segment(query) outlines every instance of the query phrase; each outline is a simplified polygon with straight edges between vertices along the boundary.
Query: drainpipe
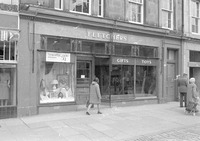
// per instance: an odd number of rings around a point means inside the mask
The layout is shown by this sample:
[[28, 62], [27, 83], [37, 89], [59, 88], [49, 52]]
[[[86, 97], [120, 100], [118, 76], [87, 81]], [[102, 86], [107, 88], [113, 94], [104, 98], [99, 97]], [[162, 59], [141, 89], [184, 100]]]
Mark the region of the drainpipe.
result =
[[33, 18], [33, 30], [32, 28], [33, 32], [33, 40], [32, 38], [33, 42], [32, 55], [32, 73], [36, 72], [35, 71], [35, 20], [38, 14], [37, 10]]
[[181, 75], [185, 70], [183, 69], [185, 68], [184, 65], [184, 40], [183, 42], [184, 38], [183, 40], [184, 34], [184, 0], [182, 0], [182, 32], [181, 39], [181, 43], [180, 54], [181, 52], [179, 59], [181, 60], [179, 61], [180, 63], [179, 67], [180, 66], [179, 68], [181, 68], [179, 71]]

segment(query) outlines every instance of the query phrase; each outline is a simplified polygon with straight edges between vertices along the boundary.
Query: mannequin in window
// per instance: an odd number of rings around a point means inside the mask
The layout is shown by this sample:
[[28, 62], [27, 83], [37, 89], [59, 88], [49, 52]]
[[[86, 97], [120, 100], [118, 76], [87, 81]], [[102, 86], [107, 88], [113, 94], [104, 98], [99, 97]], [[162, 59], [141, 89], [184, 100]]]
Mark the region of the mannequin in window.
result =
[[60, 90], [60, 94], [63, 94], [61, 95], [60, 96], [64, 95], [63, 96], [63, 98], [73, 97], [72, 93], [71, 88], [68, 87], [70, 86], [64, 86], [66, 87], [61, 87]]
[[6, 105], [7, 105], [9, 97], [10, 87], [10, 76], [9, 72], [7, 72], [5, 68], [0, 68], [0, 98], [1, 106]]
[[56, 80], [54, 80], [51, 82], [52, 86], [52, 89], [51, 98], [57, 98], [59, 93], [58, 84], [58, 80], [54, 79]]
[[46, 88], [44, 79], [42, 79], [40, 83], [40, 97], [42, 101], [44, 100], [48, 100], [49, 98], [49, 93]]

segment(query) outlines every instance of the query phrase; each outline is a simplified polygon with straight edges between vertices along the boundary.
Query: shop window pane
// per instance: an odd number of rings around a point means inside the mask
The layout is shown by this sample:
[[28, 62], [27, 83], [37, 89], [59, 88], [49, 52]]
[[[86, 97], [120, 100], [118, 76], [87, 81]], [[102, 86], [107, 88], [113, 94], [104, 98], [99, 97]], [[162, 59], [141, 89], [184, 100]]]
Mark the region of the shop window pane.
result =
[[117, 95], [128, 94], [134, 94], [134, 66], [117, 65], [113, 65], [112, 67], [111, 78], [111, 94]]
[[40, 53], [40, 80], [39, 84], [40, 92], [40, 102], [41, 104], [46, 103], [52, 103], [67, 102], [71, 102], [75, 100], [74, 97], [74, 64], [67, 63], [51, 62], [45, 62], [45, 57], [44, 53]]
[[16, 55], [15, 51], [16, 45], [16, 41], [9, 41], [11, 42], [6, 41], [2, 41], [2, 43], [0, 40], [0, 60], [16, 60], [15, 53]]
[[115, 54], [118, 55], [122, 55], [122, 50], [121, 46], [116, 44], [115, 47]]
[[105, 43], [95, 43], [95, 53], [100, 54], [106, 54], [106, 48]]
[[7, 105], [15, 106], [16, 104], [16, 69], [14, 68], [0, 68], [0, 107], [9, 106]]
[[190, 55], [189, 53], [190, 57], [190, 60], [188, 61], [193, 62], [200, 62], [200, 52], [196, 51], [190, 51]]
[[139, 46], [139, 56], [142, 57], [148, 57], [152, 58], [157, 57], [157, 48], [151, 47], [149, 47]]
[[131, 55], [131, 46], [129, 45], [124, 45], [122, 49], [122, 54], [125, 55]]
[[115, 54], [118, 55], [131, 55], [131, 46], [129, 45], [116, 44], [115, 47]]
[[156, 94], [156, 67], [152, 66], [137, 66], [136, 69], [136, 96], [140, 97], [147, 96], [155, 96]]
[[[57, 51], [70, 51], [71, 49], [71, 40], [66, 38], [67, 39], [53, 38], [48, 38], [47, 41], [47, 48], [48, 50]], [[45, 37], [44, 39], [44, 44], [45, 42]]]
[[[94, 43], [90, 42], [82, 41], [82, 46], [80, 51], [85, 52], [91, 53], [92, 52], [92, 48]], [[78, 49], [78, 51], [79, 51], [79, 50]]]

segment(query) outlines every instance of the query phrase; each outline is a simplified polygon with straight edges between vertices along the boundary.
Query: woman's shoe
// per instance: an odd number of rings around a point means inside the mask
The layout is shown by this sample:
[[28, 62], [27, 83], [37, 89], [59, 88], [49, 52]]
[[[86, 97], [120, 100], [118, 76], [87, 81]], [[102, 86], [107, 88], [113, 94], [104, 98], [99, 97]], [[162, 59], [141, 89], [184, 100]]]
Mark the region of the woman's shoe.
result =
[[99, 110], [97, 113], [98, 114], [102, 114]]
[[90, 115], [90, 113], [88, 112], [86, 112], [86, 115]]

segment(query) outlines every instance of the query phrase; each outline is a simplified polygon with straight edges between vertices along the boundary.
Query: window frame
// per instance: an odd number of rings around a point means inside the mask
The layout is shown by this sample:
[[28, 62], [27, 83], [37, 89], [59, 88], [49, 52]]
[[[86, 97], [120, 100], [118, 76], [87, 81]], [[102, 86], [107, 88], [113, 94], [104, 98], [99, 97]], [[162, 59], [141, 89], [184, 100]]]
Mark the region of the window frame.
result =
[[[173, 13], [174, 15], [174, 8], [173, 10], [174, 3], [173, 5], [174, 1], [175, 0], [169, 0], [169, 8], [172, 7], [170, 8], [172, 9], [167, 9], [162, 6], [161, 9], [162, 13], [161, 11], [162, 19], [162, 25], [161, 23], [162, 28], [173, 30], [174, 26], [173, 24], [174, 22], [174, 18], [173, 20], [174, 16]], [[163, 13], [166, 12], [167, 12], [168, 16], [167, 17], [167, 25], [166, 27], [165, 24], [163, 22]], [[169, 24], [169, 13], [171, 16], [170, 21], [171, 21], [170, 25], [172, 26], [170, 27], [168, 26]], [[162, 3], [163, 4], [164, 1], [163, 0]], [[166, 0], [165, 1], [166, 2]]]
[[10, 32], [5, 30], [0, 30], [0, 37], [1, 35], [0, 42], [0, 49], [2, 52], [2, 54], [0, 54], [0, 62], [17, 62], [17, 48], [18, 40], [14, 39], [11, 38], [15, 38], [16, 38], [15, 36], [17, 35], [17, 37], [18, 38], [18, 34], [14, 32]]
[[[63, 0], [58, 0], [54, 0], [54, 9], [59, 10], [63, 10], [64, 4]], [[56, 7], [55, 2], [56, 4], [56, 1], [59, 3], [57, 4], [61, 7]]]
[[[128, 0], [129, 6], [129, 12], [128, 10], [129, 14], [129, 21], [130, 23], [143, 24], [144, 20], [143, 21], [144, 17], [144, 0], [140, 0], [143, 2], [139, 3], [141, 2], [137, 2], [137, 0]], [[141, 15], [140, 19], [141, 17], [141, 22], [137, 22], [137, 21], [130, 20], [130, 14], [131, 10], [130, 7], [130, 3], [141, 5]]]
[[18, 0], [9, 0], [11, 1], [5, 0], [0, 0], [0, 3], [11, 5], [18, 5], [19, 4]]
[[[103, 17], [104, 15], [104, 0], [98, 0], [98, 17]], [[100, 15], [100, 11], [101, 9], [101, 13]], [[101, 5], [100, 3], [101, 1]]]
[[[190, 6], [191, 10], [190, 13], [191, 11], [191, 33], [194, 34], [200, 34], [200, 2], [195, 0], [191, 0], [190, 2], [191, 2]], [[196, 32], [194, 31], [193, 30], [193, 22], [192, 21], [194, 18], [196, 24], [197, 21], [197, 24], [194, 25], [197, 29], [196, 28]], [[195, 14], [194, 16], [192, 10], [195, 8]], [[194, 6], [193, 8], [193, 3], [195, 3], [195, 7]], [[198, 2], [198, 6], [197, 8], [197, 4]]]
[[[70, 12], [80, 14], [87, 15], [91, 15], [91, 0], [87, 0], [89, 1], [89, 6], [88, 13], [84, 13], [83, 11], [81, 12], [77, 11], [73, 11], [72, 6], [72, 0], [70, 2]], [[82, 2], [83, 4], [83, 0], [82, 0]]]
[[[91, 79], [92, 64], [91, 60], [80, 60], [78, 59], [76, 63], [77, 63], [76, 66], [76, 85], [79, 87], [83, 87], [88, 86], [89, 83], [90, 85]], [[78, 78], [78, 74], [79, 70], [84, 70], [84, 72], [87, 72], [88, 70], [88, 77], [83, 78], [79, 77]], [[85, 64], [81, 66], [85, 66], [81, 68], [80, 66], [80, 69], [78, 64], [82, 64], [80, 63]], [[89, 68], [86, 67], [88, 63], [89, 67]], [[84, 81], [81, 81], [82, 80]]]

